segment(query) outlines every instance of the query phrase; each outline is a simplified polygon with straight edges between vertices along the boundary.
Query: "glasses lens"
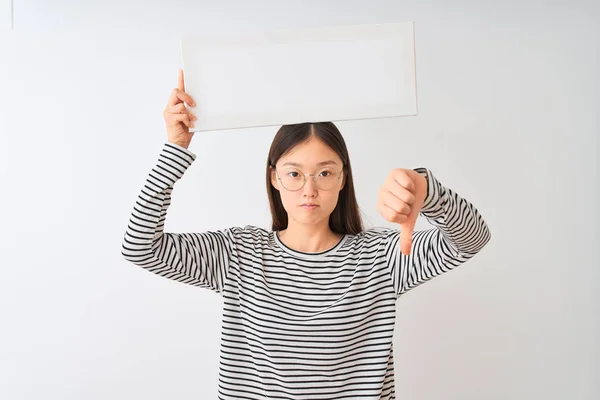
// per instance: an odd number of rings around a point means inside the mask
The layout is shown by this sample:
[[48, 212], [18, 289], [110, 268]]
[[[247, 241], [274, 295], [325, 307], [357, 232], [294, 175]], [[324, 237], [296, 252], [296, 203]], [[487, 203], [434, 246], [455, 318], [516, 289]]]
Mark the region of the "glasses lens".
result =
[[333, 188], [337, 184], [339, 175], [330, 170], [324, 170], [319, 172], [316, 176], [316, 183], [318, 188], [322, 190], [329, 190]]
[[302, 188], [304, 184], [305, 175], [298, 170], [292, 169], [287, 169], [282, 172], [280, 178], [283, 186], [288, 190], [294, 191]]

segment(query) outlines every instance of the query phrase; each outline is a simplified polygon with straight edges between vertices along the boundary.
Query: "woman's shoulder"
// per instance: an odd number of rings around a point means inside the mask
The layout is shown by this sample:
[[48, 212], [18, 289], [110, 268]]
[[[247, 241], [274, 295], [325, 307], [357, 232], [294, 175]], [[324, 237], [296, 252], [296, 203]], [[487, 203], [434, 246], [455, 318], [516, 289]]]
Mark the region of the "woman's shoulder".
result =
[[238, 241], [250, 243], [265, 242], [269, 242], [272, 234], [272, 231], [266, 229], [259, 226], [253, 225], [246, 225], [242, 226], [235, 226], [228, 229]]

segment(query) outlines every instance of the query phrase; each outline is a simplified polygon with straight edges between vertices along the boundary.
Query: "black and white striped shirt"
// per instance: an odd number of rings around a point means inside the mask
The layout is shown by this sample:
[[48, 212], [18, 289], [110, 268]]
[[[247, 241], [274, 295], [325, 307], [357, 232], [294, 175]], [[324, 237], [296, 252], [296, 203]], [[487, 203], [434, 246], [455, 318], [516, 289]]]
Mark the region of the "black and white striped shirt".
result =
[[490, 240], [490, 231], [474, 205], [442, 185], [428, 169], [429, 188], [422, 213], [435, 228], [429, 230], [414, 231], [411, 255], [401, 255], [399, 248], [399, 229], [373, 228], [357, 235], [346, 235], [332, 249], [319, 253], [303, 253], [287, 247], [279, 240], [277, 233], [254, 226], [237, 227], [202, 233], [165, 233], [164, 225], [174, 185], [196, 158], [195, 154], [185, 148], [166, 142], [137, 199], [122, 244], [122, 253], [127, 260], [151, 272], [180, 282], [211, 289], [221, 294], [224, 300], [219, 375], [218, 399], [395, 399], [393, 345], [396, 299], [408, 290], [469, 260]]

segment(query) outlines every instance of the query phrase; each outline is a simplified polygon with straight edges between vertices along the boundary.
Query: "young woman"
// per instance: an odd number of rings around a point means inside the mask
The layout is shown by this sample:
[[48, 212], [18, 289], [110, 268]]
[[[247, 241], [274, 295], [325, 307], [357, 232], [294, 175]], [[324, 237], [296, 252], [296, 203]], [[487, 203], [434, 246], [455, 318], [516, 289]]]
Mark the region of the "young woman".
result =
[[[440, 183], [428, 168], [394, 169], [379, 190], [379, 211], [389, 221], [399, 223], [401, 230], [385, 228], [363, 230], [355, 195], [350, 161], [342, 135], [331, 122], [283, 125], [274, 138], [267, 160], [266, 181], [273, 222], [271, 231], [251, 225], [201, 233], [166, 233], [163, 229], [174, 185], [195, 160], [195, 154], [188, 149], [193, 134], [188, 131], [196, 118], [184, 104], [194, 105], [193, 99], [184, 91], [183, 75], [180, 70], [178, 88], [174, 89], [164, 114], [168, 138], [136, 201], [122, 244], [122, 253], [127, 260], [158, 275], [218, 292], [224, 298], [218, 391], [220, 399], [395, 399], [393, 345], [396, 299], [408, 290], [469, 260], [491, 239], [490, 231], [478, 211], [471, 203]], [[436, 228], [413, 232], [414, 224], [420, 212]]]

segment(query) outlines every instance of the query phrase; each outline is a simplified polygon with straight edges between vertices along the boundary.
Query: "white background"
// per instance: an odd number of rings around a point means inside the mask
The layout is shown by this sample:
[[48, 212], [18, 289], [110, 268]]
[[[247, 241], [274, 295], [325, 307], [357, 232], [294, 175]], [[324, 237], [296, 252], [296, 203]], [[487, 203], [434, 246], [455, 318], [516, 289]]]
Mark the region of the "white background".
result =
[[11, 29], [12, 27], [12, 0], [0, 0], [0, 32], [4, 30]]
[[[216, 399], [221, 300], [220, 295], [153, 275], [123, 260], [120, 246], [133, 204], [166, 138], [161, 112], [178, 77], [180, 35], [191, 32], [227, 32], [346, 24], [415, 21], [419, 116], [338, 123], [351, 151], [359, 202], [368, 225], [387, 225], [376, 211], [377, 190], [391, 168], [426, 166], [446, 185], [475, 204], [489, 224], [493, 239], [474, 259], [406, 294], [399, 300], [396, 333], [396, 390], [399, 399], [546, 399], [594, 400], [600, 398], [600, 307], [598, 118], [599, 102], [599, 6], [590, 1], [384, 1], [207, 1], [171, 2], [15, 0], [13, 32], [0, 35], [0, 209], [2, 213], [0, 237], [0, 399]], [[268, 227], [269, 217], [263, 178], [267, 152], [276, 128], [197, 133], [190, 148], [199, 157], [176, 186], [167, 224], [167, 231], [203, 231], [248, 223]], [[429, 228], [422, 219], [416, 228]]]

